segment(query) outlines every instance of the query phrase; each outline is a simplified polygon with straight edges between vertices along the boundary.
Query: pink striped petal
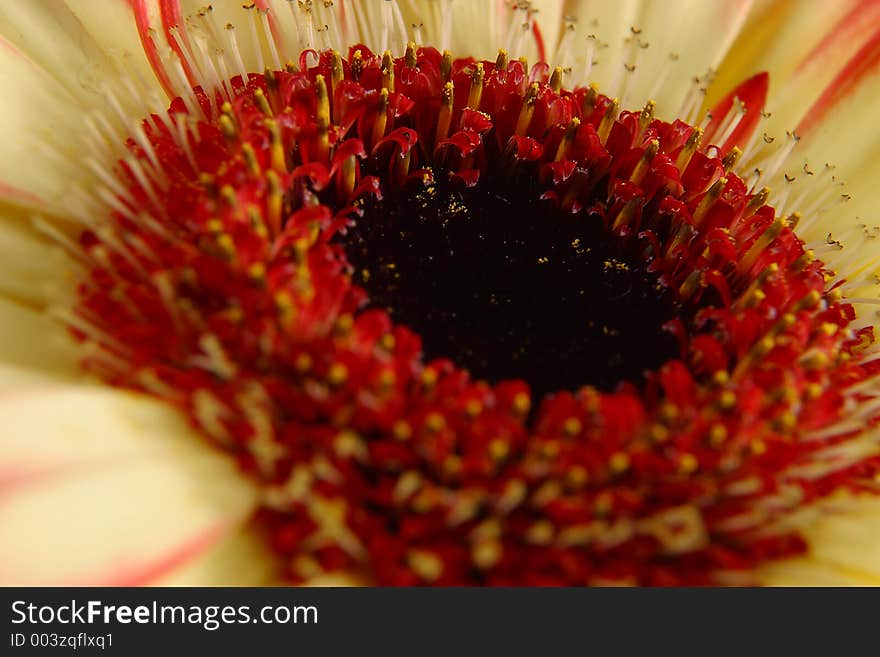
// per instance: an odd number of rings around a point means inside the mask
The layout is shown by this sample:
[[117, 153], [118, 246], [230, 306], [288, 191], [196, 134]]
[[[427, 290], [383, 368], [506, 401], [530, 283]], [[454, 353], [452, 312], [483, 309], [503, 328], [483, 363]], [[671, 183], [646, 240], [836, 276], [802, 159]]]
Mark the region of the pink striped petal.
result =
[[151, 583], [205, 554], [246, 519], [257, 499], [253, 486], [239, 474], [233, 462], [212, 446], [204, 444], [171, 407], [136, 395], [102, 388], [64, 385], [20, 390], [0, 395], [0, 420], [5, 428], [0, 439], [0, 525], [5, 529], [0, 544], [0, 583], [24, 585], [131, 585]]

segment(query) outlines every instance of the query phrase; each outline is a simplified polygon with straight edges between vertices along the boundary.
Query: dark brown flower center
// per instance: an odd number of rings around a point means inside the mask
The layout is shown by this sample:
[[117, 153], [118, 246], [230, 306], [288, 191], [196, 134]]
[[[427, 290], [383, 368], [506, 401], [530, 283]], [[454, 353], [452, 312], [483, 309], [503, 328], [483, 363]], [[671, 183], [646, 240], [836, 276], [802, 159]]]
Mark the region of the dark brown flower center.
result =
[[517, 378], [527, 381], [536, 395], [589, 384], [608, 391], [622, 381], [640, 381], [645, 370], [653, 370], [677, 354], [675, 338], [662, 327], [682, 310], [671, 292], [646, 270], [635, 240], [624, 242], [609, 235], [600, 217], [587, 211], [572, 213], [541, 199], [542, 190], [529, 171], [509, 178], [489, 167], [483, 178], [472, 188], [444, 175], [365, 203], [363, 215], [344, 239], [347, 256], [353, 267], [355, 280], [368, 291], [372, 305], [388, 310], [395, 321], [410, 326], [421, 335], [427, 358], [448, 356], [474, 376], [492, 381]]

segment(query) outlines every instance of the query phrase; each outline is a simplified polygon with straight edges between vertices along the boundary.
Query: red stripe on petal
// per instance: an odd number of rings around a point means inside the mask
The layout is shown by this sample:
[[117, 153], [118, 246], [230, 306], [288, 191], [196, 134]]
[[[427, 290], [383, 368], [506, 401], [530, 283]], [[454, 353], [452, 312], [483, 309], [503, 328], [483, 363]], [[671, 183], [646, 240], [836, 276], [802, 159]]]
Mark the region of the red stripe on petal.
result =
[[767, 72], [762, 72], [748, 79], [735, 88], [722, 99], [711, 111], [712, 119], [706, 127], [704, 139], [707, 143], [724, 136], [717, 133], [719, 128], [724, 124], [735, 98], [745, 105], [745, 114], [740, 120], [737, 126], [725, 140], [723, 144], [717, 144], [724, 155], [736, 145], [746, 143], [758, 125], [761, 115], [761, 111], [765, 105], [769, 86], [769, 76]]
[[275, 42], [279, 44], [282, 42], [282, 33], [279, 25], [274, 13], [271, 10], [269, 4], [269, 0], [255, 0], [255, 4], [258, 10], [266, 12], [267, 14], [272, 37]]
[[851, 10], [841, 19], [834, 26], [799, 64], [795, 72], [802, 73], [813, 65], [820, 66], [828, 66], [828, 57], [841, 48], [849, 52], [867, 39], [880, 23], [880, 0], [858, 0]]
[[151, 28], [147, 4], [147, 0], [128, 0], [133, 11], [142, 47], [153, 70], [165, 93], [172, 99], [177, 95], [174, 90], [157, 50], [155, 43], [150, 33]]
[[225, 535], [229, 528], [225, 523], [207, 529], [168, 553], [160, 556], [157, 560], [144, 563], [135, 563], [122, 566], [113, 572], [101, 578], [96, 578], [97, 582], [88, 584], [95, 586], [144, 586], [153, 583], [208, 551]]
[[172, 29], [176, 28], [184, 47], [189, 50], [189, 45], [186, 34], [186, 26], [182, 16], [179, 0], [160, 0], [160, 8], [164, 34], [169, 45], [178, 57], [189, 82], [193, 86], [197, 86], [197, 81], [180, 44], [173, 36]]
[[0, 200], [18, 204], [23, 204], [31, 206], [44, 206], [45, 202], [39, 197], [29, 192], [0, 181]]
[[799, 134], [804, 135], [813, 130], [838, 103], [858, 88], [861, 82], [870, 75], [877, 72], [880, 61], [880, 30], [878, 30], [870, 40], [850, 59], [844, 67], [835, 77], [807, 112], [796, 129]]

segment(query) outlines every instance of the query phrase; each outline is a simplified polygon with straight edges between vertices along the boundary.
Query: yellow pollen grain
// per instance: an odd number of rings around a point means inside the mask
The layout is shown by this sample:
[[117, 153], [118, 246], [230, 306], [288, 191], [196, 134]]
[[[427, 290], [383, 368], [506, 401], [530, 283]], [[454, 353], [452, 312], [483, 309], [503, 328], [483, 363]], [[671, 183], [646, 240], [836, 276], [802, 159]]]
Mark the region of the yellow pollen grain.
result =
[[730, 379], [729, 373], [725, 370], [717, 370], [713, 375], [712, 379], [714, 384], [718, 386], [726, 385]]
[[345, 335], [349, 333], [353, 327], [354, 323], [354, 317], [349, 313], [344, 313], [337, 318], [335, 325], [335, 329], [338, 335]]
[[395, 439], [402, 442], [408, 440], [412, 435], [412, 427], [406, 420], [397, 420], [392, 427], [392, 434]]
[[729, 410], [733, 409], [736, 405], [736, 396], [733, 392], [729, 390], [725, 390], [719, 395], [718, 402], [718, 406], [723, 410]]
[[394, 370], [388, 369], [383, 369], [380, 374], [378, 378], [378, 382], [380, 387], [387, 390], [393, 387], [396, 381], [396, 375]]
[[814, 400], [818, 398], [822, 395], [823, 391], [823, 387], [818, 383], [813, 382], [807, 385], [804, 392], [805, 396], [808, 400]]
[[382, 335], [379, 341], [380, 347], [386, 351], [391, 352], [395, 347], [396, 342], [394, 335], [390, 333], [385, 333], [387, 334]]
[[509, 443], [503, 439], [497, 438], [490, 442], [488, 450], [491, 458], [499, 461], [507, 457], [509, 453]]
[[328, 374], [327, 379], [330, 384], [335, 386], [340, 385], [345, 382], [348, 376], [348, 369], [343, 363], [335, 363], [331, 365]]
[[669, 402], [664, 402], [661, 406], [659, 410], [660, 417], [667, 422], [672, 422], [677, 420], [680, 415], [680, 411], [677, 406]]
[[763, 455], [767, 450], [767, 445], [763, 440], [757, 439], [752, 441], [749, 446], [750, 450], [754, 455], [758, 456]]
[[424, 386], [428, 388], [433, 387], [437, 383], [438, 379], [438, 374], [434, 369], [430, 368], [426, 368], [421, 375], [421, 381]]
[[523, 392], [520, 392], [515, 395], [513, 399], [513, 410], [519, 414], [525, 414], [531, 409], [531, 401], [529, 395]]
[[582, 429], [582, 424], [579, 418], [575, 417], [570, 417], [566, 419], [563, 425], [563, 432], [570, 437], [574, 437], [581, 433]]
[[789, 431], [797, 425], [797, 417], [791, 410], [786, 410], [774, 420], [774, 425], [778, 430], [785, 431]]
[[545, 457], [550, 458], [555, 458], [559, 454], [560, 450], [560, 446], [558, 440], [547, 440], [541, 447], [541, 452]]
[[480, 401], [475, 399], [471, 399], [466, 402], [465, 407], [465, 412], [469, 417], [474, 418], [480, 415], [483, 409], [483, 405]]
[[472, 559], [474, 564], [481, 569], [488, 569], [496, 565], [501, 558], [503, 550], [501, 542], [493, 539], [478, 541], [472, 550]]
[[424, 580], [430, 582], [436, 581], [441, 575], [443, 571], [443, 562], [437, 555], [431, 552], [423, 550], [410, 550], [407, 555], [407, 561], [411, 569], [420, 577]]
[[444, 473], [448, 476], [454, 476], [461, 472], [462, 466], [462, 460], [460, 456], [453, 454], [451, 454], [445, 458], [442, 465]]
[[714, 447], [719, 447], [725, 442], [728, 436], [728, 432], [726, 428], [723, 424], [718, 423], [711, 426], [709, 433], [709, 442]]
[[435, 433], [440, 431], [445, 428], [446, 424], [445, 416], [437, 412], [429, 413], [425, 421], [425, 427], [431, 432]]
[[298, 372], [302, 374], [310, 371], [313, 365], [313, 359], [309, 354], [305, 353], [301, 353], [296, 357], [294, 364], [295, 368]]
[[631, 463], [629, 455], [624, 452], [617, 452], [612, 455], [609, 461], [609, 467], [613, 474], [621, 474], [625, 472], [629, 469]]
[[654, 424], [650, 430], [651, 438], [656, 442], [661, 443], [666, 441], [669, 439], [670, 435], [669, 429], [665, 426], [661, 424]]
[[539, 520], [534, 523], [526, 530], [525, 535], [526, 540], [531, 544], [544, 546], [549, 544], [553, 539], [555, 532], [554, 526], [548, 520]]
[[693, 454], [688, 453], [683, 455], [679, 458], [678, 469], [683, 474], [690, 474], [696, 471], [699, 467], [699, 463], [697, 459]]
[[575, 488], [579, 488], [585, 485], [589, 482], [589, 472], [584, 466], [580, 465], [570, 467], [566, 475], [567, 484]]

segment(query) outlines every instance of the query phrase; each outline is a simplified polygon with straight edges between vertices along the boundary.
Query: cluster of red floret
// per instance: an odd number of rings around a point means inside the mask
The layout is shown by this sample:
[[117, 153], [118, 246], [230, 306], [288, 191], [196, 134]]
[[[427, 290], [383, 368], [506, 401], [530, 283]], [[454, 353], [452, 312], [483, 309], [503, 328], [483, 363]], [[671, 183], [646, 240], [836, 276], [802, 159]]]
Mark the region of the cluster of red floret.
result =
[[[823, 267], [791, 231], [796, 217], [779, 217], [730, 170], [737, 156], [733, 144], [755, 125], [748, 120], [722, 145], [705, 148], [693, 126], [653, 119], [650, 108], [628, 113], [593, 88], [561, 89], [559, 73], [518, 61], [453, 60], [430, 48], [410, 49], [404, 58], [378, 57], [360, 45], [347, 54], [305, 52], [297, 66], [231, 80], [210, 96], [196, 88], [194, 102], [173, 102], [175, 120], [154, 116], [143, 123], [153, 154], [129, 142], [141, 172], [124, 160], [118, 167], [128, 193], [105, 233], [86, 232], [80, 240], [93, 268], [80, 290], [78, 313], [97, 330], [77, 333], [102, 345], [85, 363], [114, 384], [149, 391], [184, 409], [203, 433], [238, 457], [266, 491], [261, 519], [287, 576], [295, 582], [329, 570], [363, 571], [380, 584], [578, 585], [596, 583], [707, 584], [804, 549], [803, 541], [784, 521], [793, 512], [843, 486], [857, 489], [877, 472], [877, 459], [840, 460], [853, 431], [835, 433], [848, 388], [873, 376], [876, 368], [858, 355], [874, 336], [847, 329], [855, 314], [826, 283]], [[477, 185], [487, 167], [527, 167], [546, 184], [546, 200], [605, 225], [609, 239], [640, 241], [646, 268], [697, 312], [669, 327], [679, 338], [681, 355], [640, 381], [603, 394], [589, 387], [533, 399], [526, 381], [475, 382], [449, 358], [423, 363], [419, 336], [367, 304], [366, 292], [353, 284], [341, 242], [359, 215], [359, 200], [397, 185], [430, 183], [434, 176], [456, 176], [462, 185]], [[709, 144], [716, 122], [701, 137]]]

